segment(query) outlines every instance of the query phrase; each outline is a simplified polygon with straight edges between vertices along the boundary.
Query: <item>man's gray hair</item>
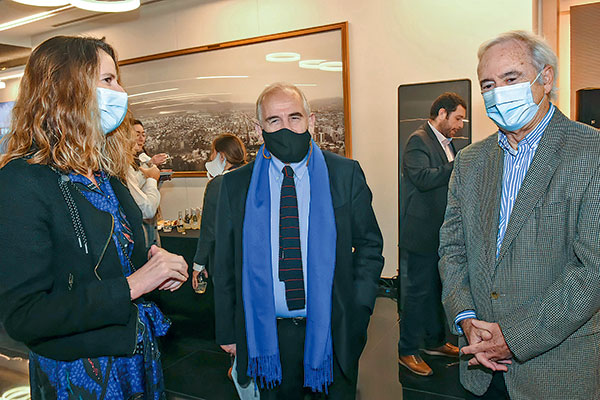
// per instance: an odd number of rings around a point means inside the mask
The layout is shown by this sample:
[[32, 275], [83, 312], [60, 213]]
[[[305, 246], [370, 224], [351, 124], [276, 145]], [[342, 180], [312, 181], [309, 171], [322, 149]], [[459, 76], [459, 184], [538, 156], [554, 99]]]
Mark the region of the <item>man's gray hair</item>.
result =
[[518, 31], [511, 31], [503, 33], [492, 39], [485, 42], [479, 47], [478, 54], [478, 58], [480, 63], [485, 52], [491, 47], [498, 44], [513, 40], [521, 41], [529, 50], [532, 58], [532, 63], [538, 73], [548, 64], [553, 69], [554, 77], [553, 87], [550, 93], [550, 99], [556, 98], [557, 92], [556, 82], [558, 74], [558, 59], [551, 47], [540, 37], [530, 32], [520, 30]]
[[278, 82], [270, 85], [265, 88], [259, 96], [256, 103], [256, 115], [259, 123], [262, 123], [262, 103], [265, 97], [272, 93], [276, 91], [293, 92], [300, 96], [303, 102], [304, 109], [308, 118], [311, 112], [309, 104], [303, 92], [296, 86], [288, 83], [282, 82]]

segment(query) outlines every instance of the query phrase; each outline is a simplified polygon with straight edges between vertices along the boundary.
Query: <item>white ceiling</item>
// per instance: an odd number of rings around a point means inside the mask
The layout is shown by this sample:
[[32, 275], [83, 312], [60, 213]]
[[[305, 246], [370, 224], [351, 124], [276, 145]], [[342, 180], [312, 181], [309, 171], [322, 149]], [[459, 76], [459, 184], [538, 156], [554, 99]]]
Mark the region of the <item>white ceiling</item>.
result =
[[[32, 37], [44, 33], [69, 25], [77, 24], [91, 19], [102, 18], [102, 22], [107, 24], [129, 18], [137, 18], [139, 11], [136, 10], [125, 13], [99, 13], [87, 11], [72, 7], [72, 8], [62, 11], [56, 15], [42, 20], [0, 32], [0, 44], [29, 47], [32, 47]], [[61, 7], [38, 7], [25, 5], [14, 2], [11, 0], [0, 0], [0, 24], [42, 12], [59, 8]], [[141, 0], [142, 6], [164, 0]]]

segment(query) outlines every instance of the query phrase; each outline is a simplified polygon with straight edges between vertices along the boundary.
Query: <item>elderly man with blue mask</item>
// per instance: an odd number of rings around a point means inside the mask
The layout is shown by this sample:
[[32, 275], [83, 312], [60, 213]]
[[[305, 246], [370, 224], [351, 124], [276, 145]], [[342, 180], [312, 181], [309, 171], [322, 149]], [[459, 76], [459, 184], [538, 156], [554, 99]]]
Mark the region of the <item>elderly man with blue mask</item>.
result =
[[440, 233], [440, 273], [443, 284], [442, 298], [452, 330], [461, 335], [460, 344], [465, 357], [461, 363], [461, 382], [474, 399], [600, 399], [600, 359], [597, 352], [600, 342], [600, 135], [597, 129], [568, 120], [551, 102], [555, 89], [557, 58], [548, 45], [539, 38], [527, 32], [518, 31], [503, 34], [483, 44], [479, 51], [478, 77], [487, 113], [500, 129], [495, 134], [462, 150], [456, 157], [450, 184], [445, 220]]

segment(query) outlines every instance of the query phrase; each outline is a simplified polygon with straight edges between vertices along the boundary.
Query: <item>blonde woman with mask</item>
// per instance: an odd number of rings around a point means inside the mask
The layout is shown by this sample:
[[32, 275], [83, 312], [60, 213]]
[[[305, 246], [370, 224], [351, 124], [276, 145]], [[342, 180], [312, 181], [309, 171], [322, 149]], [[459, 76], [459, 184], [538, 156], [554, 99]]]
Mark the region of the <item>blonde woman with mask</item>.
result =
[[33, 398], [164, 399], [162, 373], [156, 337], [164, 335], [170, 324], [154, 303], [144, 301], [143, 295], [155, 289], [176, 290], [187, 278], [187, 267], [183, 258], [153, 246], [146, 250], [143, 238], [141, 213], [123, 183], [133, 155], [129, 123], [122, 123], [127, 112], [127, 95], [120, 85], [115, 51], [105, 41], [91, 38], [59, 36], [44, 41], [32, 53], [27, 64], [13, 112], [11, 132], [3, 139], [6, 152], [0, 158], [0, 317], [8, 334], [29, 347], [30, 381]]

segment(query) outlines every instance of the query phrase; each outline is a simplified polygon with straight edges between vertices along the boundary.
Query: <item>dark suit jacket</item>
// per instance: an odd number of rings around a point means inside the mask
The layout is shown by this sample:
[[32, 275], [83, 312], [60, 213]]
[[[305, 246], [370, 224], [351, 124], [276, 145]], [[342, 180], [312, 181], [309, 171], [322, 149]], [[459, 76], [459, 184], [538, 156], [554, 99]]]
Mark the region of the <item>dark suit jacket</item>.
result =
[[429, 125], [425, 123], [409, 137], [402, 159], [401, 200], [401, 214], [400, 247], [418, 253], [436, 253], [439, 246], [439, 230], [443, 222], [447, 199], [448, 184], [454, 162], [449, 162], [443, 149]]
[[215, 240], [215, 224], [218, 196], [223, 176], [221, 175], [209, 181], [205, 189], [203, 203], [200, 233], [197, 245], [197, 249], [194, 258], [194, 263], [201, 265], [205, 265], [210, 276], [212, 277], [213, 272]]
[[[0, 313], [3, 324], [9, 335], [39, 354], [56, 360], [71, 360], [86, 357], [133, 355], [136, 344], [137, 308], [130, 299], [130, 291], [111, 235], [113, 223], [111, 214], [97, 210], [72, 184], [68, 189], [77, 207], [88, 242], [88, 254], [79, 246], [71, 216], [58, 184], [60, 176], [48, 167], [41, 165], [29, 165], [23, 158], [9, 162], [0, 171]], [[141, 213], [126, 187], [117, 179], [111, 178], [111, 184], [132, 229], [135, 244], [131, 262], [137, 267], [143, 264], [146, 258]]]
[[[377, 292], [380, 275], [383, 265], [382, 249], [383, 241], [371, 204], [372, 196], [358, 162], [323, 151], [328, 168], [337, 233], [336, 258], [332, 297], [332, 324], [333, 352], [344, 372], [349, 372], [355, 368], [366, 341], [366, 331]], [[246, 198], [254, 163], [251, 163], [223, 176], [217, 214], [215, 265], [215, 275], [216, 339], [219, 344], [237, 344], [238, 374], [241, 382], [245, 381], [248, 361], [244, 313], [242, 298], [242, 231]]]

